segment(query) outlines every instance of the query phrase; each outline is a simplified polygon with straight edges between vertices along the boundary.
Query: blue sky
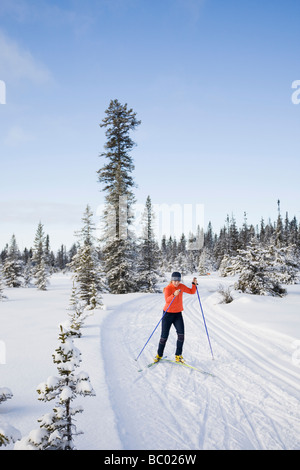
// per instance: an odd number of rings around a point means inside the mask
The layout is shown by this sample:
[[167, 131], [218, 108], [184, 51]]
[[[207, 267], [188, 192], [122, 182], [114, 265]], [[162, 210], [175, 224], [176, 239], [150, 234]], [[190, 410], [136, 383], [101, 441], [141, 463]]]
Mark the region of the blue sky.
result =
[[88, 0], [82, 1], [2, 0], [0, 6], [0, 79], [6, 84], [6, 104], [0, 104], [0, 153], [1, 177], [0, 200], [0, 249], [15, 235], [20, 248], [31, 245], [39, 220], [43, 223], [54, 251], [63, 242], [69, 248], [74, 240], [73, 234], [81, 225], [81, 218], [87, 203], [95, 213], [105, 199], [95, 173], [102, 164], [99, 155], [105, 142], [104, 130], [98, 126], [111, 99], [116, 99], [134, 109], [142, 123], [133, 135], [137, 147], [132, 153], [135, 163], [134, 179], [139, 187], [134, 191], [139, 204], [144, 204], [149, 194], [155, 204], [204, 204], [205, 228], [210, 220], [217, 233], [228, 215], [234, 214], [239, 226], [243, 223], [243, 215], [246, 210], [249, 223], [258, 224], [261, 218], [275, 220], [277, 215], [277, 198], [281, 199], [281, 211], [300, 220], [299, 196], [300, 106], [292, 103], [292, 82], [299, 80], [300, 4], [299, 0], [225, 0]]

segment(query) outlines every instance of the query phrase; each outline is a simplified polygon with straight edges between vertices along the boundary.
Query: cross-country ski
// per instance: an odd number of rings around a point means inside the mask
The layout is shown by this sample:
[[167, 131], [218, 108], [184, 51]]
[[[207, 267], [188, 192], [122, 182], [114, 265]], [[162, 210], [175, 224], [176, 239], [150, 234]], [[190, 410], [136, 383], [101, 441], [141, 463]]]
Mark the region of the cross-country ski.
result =
[[138, 369], [138, 372], [143, 372], [143, 371], [152, 367], [155, 365], [158, 365], [158, 363], [162, 363], [163, 362], [180, 365], [187, 367], [208, 376], [215, 377], [214, 375], [209, 372], [203, 370], [199, 368], [189, 364], [185, 362], [177, 362], [176, 360], [172, 360], [165, 358], [167, 357], [162, 357], [159, 361], [148, 363], [144, 368]]
[[160, 362], [165, 362], [189, 368], [205, 375], [212, 376], [210, 377], [215, 377], [215, 375], [209, 372], [203, 370], [199, 368], [185, 362], [178, 362], [174, 360], [165, 359], [161, 359]]

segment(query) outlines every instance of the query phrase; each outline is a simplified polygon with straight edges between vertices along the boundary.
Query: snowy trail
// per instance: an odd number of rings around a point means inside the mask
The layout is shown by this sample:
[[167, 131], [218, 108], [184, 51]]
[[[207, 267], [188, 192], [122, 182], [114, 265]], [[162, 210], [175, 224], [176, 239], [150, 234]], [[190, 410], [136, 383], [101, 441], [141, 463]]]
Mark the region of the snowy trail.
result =
[[[214, 373], [216, 378], [209, 377], [177, 365], [161, 363], [138, 374], [137, 368], [150, 362], [156, 352], [160, 331], [160, 325], [136, 364], [135, 359], [162, 315], [162, 294], [151, 294], [137, 295], [109, 314], [101, 327], [101, 340], [106, 380], [120, 440], [124, 449], [190, 449], [296, 449], [300, 447], [299, 400], [299, 372], [291, 363], [283, 337], [278, 334], [270, 335], [268, 340], [256, 329], [228, 314], [224, 306], [217, 305], [216, 297], [207, 288], [199, 289], [216, 361], [212, 361], [199, 307], [197, 296], [184, 296], [186, 335], [184, 356], [188, 362]], [[172, 330], [164, 353], [173, 358], [176, 336]]]
[[290, 340], [284, 335], [272, 331], [268, 339], [265, 330], [263, 337], [258, 328], [250, 328], [249, 324], [237, 321], [236, 317], [224, 312], [224, 306], [219, 307], [215, 294], [206, 305], [206, 311], [209, 315], [210, 321], [210, 328], [219, 342], [234, 354], [238, 351], [238, 358], [243, 357], [245, 362], [251, 365], [255, 364], [256, 368], [260, 368], [263, 374], [268, 373], [272, 376], [278, 378], [278, 382], [284, 384], [284, 389], [288, 384], [293, 389], [299, 391], [299, 371], [292, 366], [290, 350], [287, 351], [286, 347]]
[[[77, 449], [146, 450], [251, 449], [300, 449], [300, 443], [300, 368], [292, 362], [293, 342], [299, 339], [299, 312], [300, 286], [291, 287], [287, 298], [278, 300], [240, 295], [229, 305], [221, 305], [216, 291], [221, 279], [217, 276], [200, 280], [199, 290], [215, 359], [212, 360], [200, 310], [197, 295], [184, 295], [185, 338], [184, 355], [187, 362], [215, 374], [213, 378], [176, 364], [160, 363], [138, 374], [137, 370], [151, 362], [156, 352], [160, 334], [160, 324], [137, 362], [135, 360], [162, 315], [163, 294], [102, 295], [106, 310], [98, 310], [85, 321], [82, 337], [75, 342], [82, 354], [82, 369], [89, 373], [96, 397], [78, 400], [85, 410], [78, 418], [78, 428], [85, 432], [76, 439]], [[1, 366], [1, 385], [13, 389], [13, 399], [1, 405], [1, 419], [16, 427], [24, 436], [37, 427], [37, 418], [48, 412], [52, 407], [37, 400], [36, 385], [57, 372], [52, 362], [52, 353], [57, 344], [58, 324], [67, 318], [67, 307], [72, 285], [69, 276], [54, 275], [48, 292], [40, 292], [33, 289], [6, 289], [9, 301], [1, 303], [1, 338], [7, 348], [7, 363]], [[172, 328], [164, 353], [170, 358], [174, 358], [176, 332]]]

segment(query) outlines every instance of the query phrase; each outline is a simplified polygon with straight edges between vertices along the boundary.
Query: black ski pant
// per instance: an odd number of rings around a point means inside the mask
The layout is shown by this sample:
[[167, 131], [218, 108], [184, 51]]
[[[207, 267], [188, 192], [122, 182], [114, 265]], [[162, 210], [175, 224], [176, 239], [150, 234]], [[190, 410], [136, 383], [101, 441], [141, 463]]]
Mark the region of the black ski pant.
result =
[[163, 352], [168, 338], [170, 329], [173, 323], [177, 333], [177, 339], [176, 350], [175, 355], [182, 355], [182, 352], [184, 340], [184, 324], [182, 314], [182, 312], [174, 313], [168, 312], [164, 314], [162, 319], [161, 336], [159, 343], [157, 355], [163, 356]]

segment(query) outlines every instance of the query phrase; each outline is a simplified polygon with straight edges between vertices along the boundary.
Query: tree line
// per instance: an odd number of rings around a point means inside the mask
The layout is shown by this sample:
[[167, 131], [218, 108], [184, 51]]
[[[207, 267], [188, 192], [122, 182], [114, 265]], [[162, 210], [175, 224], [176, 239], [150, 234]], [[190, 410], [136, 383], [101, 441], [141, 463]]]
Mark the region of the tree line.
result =
[[[52, 272], [69, 269], [74, 271], [75, 281], [81, 288], [88, 303], [96, 294], [106, 291], [117, 294], [132, 292], [156, 292], [165, 272], [177, 269], [184, 274], [196, 272], [201, 275], [218, 269], [223, 276], [242, 271], [242, 259], [247, 259], [246, 252], [254, 253], [254, 239], [256, 250], [261, 252], [268, 246], [273, 246], [278, 260], [281, 249], [281, 272], [287, 265], [295, 271], [299, 270], [300, 248], [300, 226], [295, 216], [290, 220], [287, 213], [284, 219], [280, 212], [280, 204], [278, 200], [278, 219], [274, 222], [261, 220], [256, 226], [248, 224], [245, 212], [243, 226], [238, 229], [234, 215], [227, 215], [224, 225], [217, 235], [214, 231], [210, 221], [206, 229], [198, 227], [196, 234], [182, 234], [181, 238], [163, 236], [160, 241], [154, 238], [154, 215], [150, 196], [146, 199], [142, 225], [142, 235], [137, 238], [132, 229], [135, 183], [132, 174], [135, 166], [130, 152], [136, 145], [130, 135], [141, 123], [132, 109], [116, 100], [112, 100], [99, 127], [105, 129], [106, 141], [103, 152], [99, 156], [103, 165], [97, 172], [101, 190], [105, 195], [105, 207], [103, 217], [103, 229], [99, 240], [95, 238], [93, 215], [88, 205], [83, 216], [83, 225], [77, 241], [68, 251], [63, 243], [60, 250], [55, 254], [50, 250], [49, 237], [44, 234], [43, 225], [39, 224], [33, 246], [20, 254], [14, 234], [10, 243], [3, 249], [0, 255], [2, 282], [11, 287], [28, 286], [32, 283], [42, 290], [46, 289], [48, 277]], [[287, 282], [296, 281], [296, 274], [283, 278]], [[240, 258], [234, 269], [230, 266], [236, 257]], [[250, 263], [246, 269], [256, 272], [255, 266]]]
[[[205, 232], [199, 227], [196, 234], [183, 235], [179, 238], [163, 235], [161, 241], [155, 240], [153, 228], [155, 218], [152, 209], [151, 199], [148, 195], [143, 216], [143, 228], [141, 237], [138, 239], [133, 236], [128, 244], [132, 249], [124, 263], [121, 250], [117, 251], [123, 272], [120, 276], [124, 283], [118, 284], [117, 272], [111, 274], [110, 286], [105, 274], [105, 259], [113, 265], [109, 250], [104, 251], [102, 242], [94, 236], [95, 225], [91, 209], [87, 206], [82, 218], [83, 224], [82, 229], [77, 234], [79, 239], [68, 251], [64, 243], [55, 255], [51, 249], [49, 236], [44, 234], [43, 224], [39, 223], [32, 248], [20, 252], [15, 235], [0, 253], [0, 266], [2, 266], [2, 284], [11, 287], [29, 287], [34, 285], [41, 290], [46, 290], [48, 277], [55, 272], [64, 271], [74, 271], [74, 278], [81, 286], [83, 298], [89, 299], [88, 291], [101, 292], [133, 292], [138, 291], [154, 292], [158, 290], [157, 285], [166, 272], [176, 269], [184, 274], [195, 273], [202, 275], [218, 270], [220, 274], [226, 276], [239, 272], [237, 265], [232, 267], [234, 260], [243, 254], [245, 261], [247, 253], [269, 249], [283, 256], [281, 270], [287, 273], [282, 279], [285, 284], [296, 281], [300, 265], [300, 228], [296, 217], [289, 219], [288, 214], [283, 218], [279, 212], [276, 222], [265, 223], [263, 219], [256, 226], [248, 225], [246, 212], [242, 227], [238, 228], [234, 216], [228, 217], [218, 234], [214, 233], [210, 221]], [[195, 249], [197, 239], [203, 240], [201, 248]], [[270, 259], [269, 263], [274, 264], [275, 260]], [[130, 278], [127, 283], [127, 273]]]

